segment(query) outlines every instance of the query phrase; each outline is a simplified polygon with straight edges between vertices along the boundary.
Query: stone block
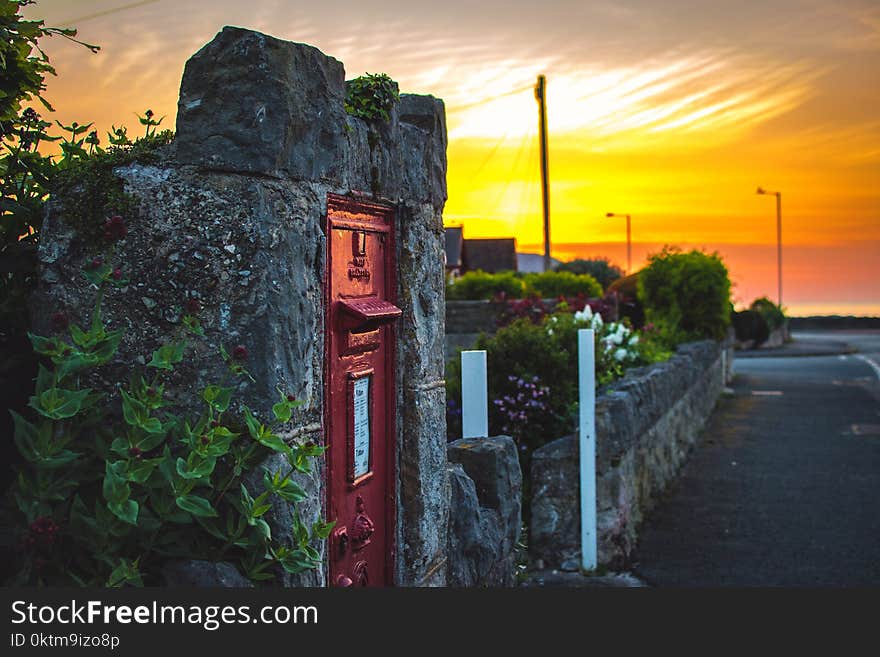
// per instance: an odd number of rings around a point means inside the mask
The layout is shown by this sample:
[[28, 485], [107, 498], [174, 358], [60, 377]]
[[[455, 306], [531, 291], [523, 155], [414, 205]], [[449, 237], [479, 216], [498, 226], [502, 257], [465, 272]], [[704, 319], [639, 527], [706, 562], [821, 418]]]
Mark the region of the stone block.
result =
[[497, 511], [504, 526], [505, 545], [507, 550], [512, 550], [518, 539], [521, 527], [521, 504], [522, 474], [515, 442], [508, 436], [474, 439], [462, 439], [449, 443], [447, 452], [449, 462], [460, 464], [469, 477], [473, 479], [481, 507]]

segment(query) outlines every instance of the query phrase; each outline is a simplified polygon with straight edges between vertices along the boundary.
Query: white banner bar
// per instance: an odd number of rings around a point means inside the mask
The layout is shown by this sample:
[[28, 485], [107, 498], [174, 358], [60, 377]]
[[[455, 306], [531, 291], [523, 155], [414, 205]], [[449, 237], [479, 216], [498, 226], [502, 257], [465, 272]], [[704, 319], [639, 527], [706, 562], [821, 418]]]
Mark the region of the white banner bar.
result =
[[464, 438], [481, 438], [488, 437], [488, 404], [487, 381], [487, 366], [486, 351], [482, 350], [461, 351], [462, 433]]
[[578, 329], [578, 336], [579, 429], [580, 481], [582, 566], [583, 570], [595, 570], [597, 566], [597, 537], [596, 476], [595, 472], [596, 452], [595, 419], [595, 346], [593, 329]]

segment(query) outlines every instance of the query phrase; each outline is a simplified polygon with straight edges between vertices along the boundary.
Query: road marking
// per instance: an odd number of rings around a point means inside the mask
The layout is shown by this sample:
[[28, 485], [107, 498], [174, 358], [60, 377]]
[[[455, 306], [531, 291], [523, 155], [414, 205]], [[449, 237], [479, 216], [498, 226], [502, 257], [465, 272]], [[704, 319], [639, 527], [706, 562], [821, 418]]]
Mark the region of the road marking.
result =
[[858, 354], [854, 357], [863, 361], [871, 367], [878, 379], [880, 379], [880, 365], [876, 361], [869, 357], [862, 354]]
[[784, 394], [783, 391], [775, 390], [754, 390], [750, 393], [754, 396], [781, 396]]

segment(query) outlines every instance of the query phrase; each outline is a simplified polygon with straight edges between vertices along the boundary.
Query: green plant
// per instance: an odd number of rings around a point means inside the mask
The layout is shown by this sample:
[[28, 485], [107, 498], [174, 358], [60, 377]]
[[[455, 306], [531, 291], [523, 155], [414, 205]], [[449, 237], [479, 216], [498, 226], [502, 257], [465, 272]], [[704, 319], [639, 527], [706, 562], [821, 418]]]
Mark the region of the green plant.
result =
[[499, 296], [509, 299], [518, 299], [524, 295], [525, 289], [523, 279], [512, 272], [488, 273], [479, 270], [466, 273], [456, 279], [452, 279], [447, 283], [446, 292], [446, 300], [478, 300], [492, 299]]
[[[294, 481], [294, 474], [311, 472], [311, 460], [325, 449], [309, 442], [289, 444], [278, 435], [278, 429], [289, 421], [297, 402], [282, 390], [272, 409], [274, 419], [266, 424], [245, 406], [233, 413], [233, 395], [242, 377], [250, 377], [244, 365], [248, 354], [243, 344], [220, 352], [228, 367], [228, 381], [208, 385], [198, 392], [202, 413], [196, 418], [185, 417], [169, 400], [171, 374], [186, 356], [189, 341], [205, 336], [197, 316], [198, 304], [190, 300], [176, 337], [153, 352], [147, 374], [132, 375], [128, 385], [120, 386], [118, 400], [113, 401], [84, 383], [94, 380], [93, 371], [114, 359], [124, 331], [107, 329], [101, 315], [101, 300], [109, 290], [130, 285], [120, 268], [111, 266], [112, 248], [106, 257], [91, 259], [82, 272], [98, 291], [89, 327], [81, 328], [59, 313], [53, 320], [57, 327], [65, 326], [69, 337], [29, 335], [35, 351], [45, 360], [40, 365], [28, 418], [13, 412], [16, 447], [25, 461], [11, 492], [22, 522], [19, 526], [21, 561], [15, 583], [63, 584], [120, 586], [156, 583], [163, 560], [174, 558], [236, 561], [244, 575], [255, 581], [274, 579], [277, 567], [292, 574], [316, 567], [321, 561], [313, 542], [327, 538], [333, 523], [317, 522], [307, 529], [295, 508], [308, 494]], [[292, 537], [274, 536], [265, 518], [274, 498], [294, 507]], [[125, 236], [126, 228], [121, 216], [105, 221], [105, 238], [110, 244]], [[282, 455], [285, 468], [265, 470], [258, 482], [252, 471], [274, 453]]]
[[765, 317], [758, 311], [749, 309], [739, 312], [733, 312], [731, 315], [732, 325], [734, 329], [736, 339], [743, 343], [751, 342], [751, 348], [757, 348], [768, 339], [770, 332], [770, 328]]
[[582, 295], [588, 298], [598, 298], [602, 296], [602, 287], [594, 277], [588, 274], [576, 274], [569, 272], [546, 271], [546, 272], [525, 274], [524, 280], [527, 295], [536, 295], [542, 298], [575, 297]]
[[650, 257], [648, 266], [640, 272], [638, 284], [638, 296], [644, 307], [647, 320], [655, 325], [670, 346], [688, 340], [723, 338], [730, 323], [730, 282], [726, 266], [717, 254], [709, 254], [695, 250], [684, 254], [676, 248], [665, 247], [661, 252]]
[[784, 326], [786, 318], [783, 308], [779, 306], [766, 297], [762, 297], [753, 301], [749, 309], [758, 312], [765, 320], [768, 326], [771, 331]]
[[623, 277], [624, 273], [622, 269], [612, 263], [608, 258], [602, 257], [594, 257], [587, 259], [576, 259], [562, 263], [554, 269], [558, 272], [567, 272], [575, 274], [588, 274], [594, 277], [604, 290], [615, 281]]
[[[44, 120], [31, 105], [52, 111], [52, 107], [43, 96], [46, 75], [55, 75], [55, 70], [38, 42], [45, 37], [59, 36], [81, 44], [96, 53], [98, 47], [76, 41], [76, 30], [46, 27], [43, 21], [23, 19], [21, 9], [34, 3], [30, 0], [0, 0], [0, 165], [0, 434], [11, 434], [12, 428], [7, 409], [21, 409], [27, 402], [28, 390], [20, 383], [36, 376], [36, 363], [27, 338], [28, 314], [21, 311], [36, 279], [36, 253], [44, 207], [57, 166], [54, 158], [41, 152], [47, 143], [61, 138], [47, 134], [52, 122]], [[15, 460], [11, 443], [5, 443], [0, 449], [0, 459], [5, 463]], [[7, 483], [7, 470], [0, 477], [0, 486]]]
[[368, 120], [377, 120], [388, 121], [390, 117], [390, 112], [394, 105], [399, 99], [398, 85], [386, 74], [366, 74], [346, 82], [346, 98], [344, 104], [345, 111], [352, 116]]

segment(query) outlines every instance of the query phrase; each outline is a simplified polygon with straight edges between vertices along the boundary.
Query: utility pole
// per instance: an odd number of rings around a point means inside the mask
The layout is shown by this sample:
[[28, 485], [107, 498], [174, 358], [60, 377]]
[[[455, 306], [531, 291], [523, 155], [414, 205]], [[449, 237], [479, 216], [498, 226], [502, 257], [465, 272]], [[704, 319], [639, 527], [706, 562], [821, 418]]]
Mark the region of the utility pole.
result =
[[541, 178], [543, 213], [544, 243], [544, 270], [548, 272], [551, 268], [550, 239], [549, 199], [548, 182], [548, 155], [547, 132], [546, 103], [546, 79], [544, 75], [539, 75], [535, 89], [535, 95], [539, 105], [539, 120], [541, 163]]
[[781, 212], [781, 192], [767, 190], [758, 186], [757, 195], [772, 195], [776, 196], [777, 239], [777, 267], [778, 287], [777, 304], [782, 307], [782, 235]]

